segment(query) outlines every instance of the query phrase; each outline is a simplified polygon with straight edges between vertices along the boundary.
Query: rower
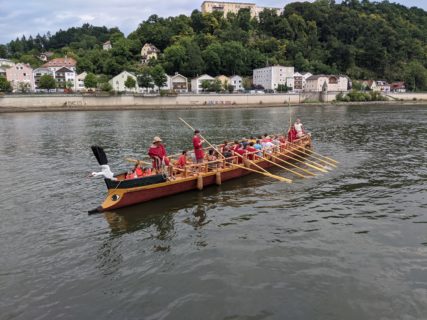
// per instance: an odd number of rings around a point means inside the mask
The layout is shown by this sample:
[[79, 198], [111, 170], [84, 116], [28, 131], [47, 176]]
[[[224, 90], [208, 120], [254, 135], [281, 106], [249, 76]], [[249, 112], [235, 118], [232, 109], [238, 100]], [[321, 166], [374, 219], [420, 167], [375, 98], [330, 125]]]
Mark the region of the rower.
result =
[[193, 142], [194, 151], [196, 162], [197, 163], [203, 163], [204, 157], [203, 146], [202, 146], [204, 141], [200, 136], [200, 132], [199, 130], [195, 130], [192, 142]]
[[169, 160], [167, 156], [166, 150], [163, 144], [161, 143], [162, 141], [160, 137], [156, 136], [155, 138], [154, 136], [153, 142], [148, 151], [148, 155], [153, 159], [153, 169], [155, 169], [157, 173], [160, 173], [165, 165], [169, 167]]
[[178, 168], [183, 169], [187, 164], [187, 150], [184, 150], [180, 156], [175, 164]]

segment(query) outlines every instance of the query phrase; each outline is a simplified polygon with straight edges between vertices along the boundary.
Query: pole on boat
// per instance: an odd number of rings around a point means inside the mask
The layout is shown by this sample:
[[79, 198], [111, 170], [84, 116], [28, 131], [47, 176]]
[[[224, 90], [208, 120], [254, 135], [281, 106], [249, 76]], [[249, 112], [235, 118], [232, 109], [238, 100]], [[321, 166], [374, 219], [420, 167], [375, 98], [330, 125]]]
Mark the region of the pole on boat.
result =
[[[311, 164], [306, 162], [293, 157], [288, 155], [288, 154], [278, 152], [280, 153], [278, 154], [288, 157], [290, 159], [294, 160], [294, 161], [302, 163], [312, 168], [322, 172], [327, 173], [328, 171], [322, 168]], [[292, 154], [295, 154], [291, 152], [292, 151], [286, 150], [288, 152]], [[303, 159], [305, 158], [300, 157]]]
[[[332, 165], [335, 164], [339, 164], [339, 162], [338, 161], [333, 159], [329, 157], [327, 157], [315, 152], [314, 151], [303, 146], [298, 146], [298, 147], [303, 149], [309, 152], [307, 153], [313, 157], [313, 158], [317, 158], [311, 154], [313, 154], [319, 157], [318, 160], [324, 159], [326, 159], [321, 161], [326, 162], [327, 162]], [[328, 161], [325, 161], [326, 160]]]
[[151, 164], [152, 163], [148, 162], [141, 160], [130, 158], [126, 158], [126, 161], [135, 163], [139, 163], [151, 165]]
[[272, 158], [278, 161], [280, 161], [286, 164], [296, 168], [312, 176], [316, 176], [316, 174], [310, 171], [303, 168], [299, 167], [296, 165], [292, 163], [282, 159], [273, 155], [270, 155]]
[[300, 146], [295, 146], [291, 149], [293, 150], [297, 150], [297, 151], [302, 153], [313, 158], [314, 159], [321, 162], [325, 164], [336, 168], [337, 166], [336, 164], [322, 159], [314, 155], [304, 151], [305, 150], [310, 150]]
[[[281, 177], [270, 173], [263, 168], [259, 166], [255, 163], [249, 160], [248, 161], [248, 162], [256, 167], [261, 169], [263, 171], [260, 171], [248, 168], [244, 166], [241, 166], [233, 164], [231, 165], [238, 167], [267, 176], [278, 180], [283, 182], [292, 183], [292, 180]], [[211, 147], [224, 159], [226, 159], [225, 158], [219, 150], [215, 147], [204, 137], [200, 134], [200, 137]], [[179, 121], [180, 120], [188, 127], [192, 130], [195, 131], [195, 129], [183, 119], [179, 117]]]
[[327, 170], [323, 164], [320, 164], [316, 162], [305, 158], [295, 152], [292, 151], [295, 150], [300, 151], [297, 149], [293, 148], [284, 150], [290, 153], [296, 157], [298, 157], [300, 159], [305, 160], [303, 161], [307, 164], [311, 164], [310, 163], [314, 166], [327, 171]]
[[257, 157], [276, 166], [280, 168], [290, 172], [302, 178], [308, 178], [308, 177], [289, 168], [287, 168], [272, 161], [264, 157], [258, 156]]

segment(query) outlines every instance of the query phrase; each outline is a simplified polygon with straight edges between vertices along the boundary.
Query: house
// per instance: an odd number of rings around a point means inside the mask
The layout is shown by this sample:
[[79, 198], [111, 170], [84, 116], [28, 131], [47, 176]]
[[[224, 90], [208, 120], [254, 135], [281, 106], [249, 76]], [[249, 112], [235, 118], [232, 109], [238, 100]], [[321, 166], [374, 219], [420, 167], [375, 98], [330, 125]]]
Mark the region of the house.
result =
[[377, 83], [376, 84], [379, 90], [377, 91], [386, 92], [390, 92], [391, 90], [390, 84], [388, 83], [386, 82], [388, 81], [383, 80], [379, 80], [375, 82]]
[[[109, 82], [112, 87], [114, 91], [121, 92], [138, 92], [138, 84], [136, 76], [134, 74], [127, 71], [124, 71], [112, 78]], [[133, 88], [128, 88], [124, 85], [128, 77], [130, 77], [134, 79], [136, 83], [135, 87]]]
[[53, 73], [50, 69], [41, 67], [33, 70], [33, 75], [34, 91], [37, 91], [43, 90], [39, 88], [39, 84], [40, 78], [44, 75], [49, 75], [53, 77], [54, 77], [54, 71]]
[[365, 90], [376, 91], [380, 91], [380, 89], [377, 85], [376, 81], [374, 80], [364, 80], [360, 82], [362, 86]]
[[298, 72], [294, 73], [294, 85], [290, 87], [292, 87], [294, 92], [303, 92], [306, 86], [306, 81], [310, 76], [311, 78], [312, 74], [308, 72], [304, 72], [300, 73], [301, 72]]
[[243, 79], [242, 77], [237, 75], [234, 75], [230, 77], [230, 79], [229, 84], [233, 86], [234, 87], [234, 91], [240, 91], [244, 90], [243, 83]]
[[10, 83], [12, 87], [13, 92], [24, 91], [33, 91], [34, 89], [33, 74], [33, 70], [29, 64], [18, 63], [6, 68], [6, 78]]
[[4, 67], [0, 67], [0, 76], [1, 76], [6, 78], [6, 69], [8, 69]]
[[391, 91], [397, 93], [405, 93], [406, 91], [406, 87], [404, 82], [402, 81], [398, 81], [400, 82], [395, 82], [391, 83], [390, 88], [391, 86]]
[[39, 59], [40, 60], [46, 62], [48, 61], [51, 56], [53, 56], [54, 53], [49, 51], [41, 53], [38, 57]]
[[0, 67], [10, 67], [14, 65], [15, 63], [12, 61], [8, 59], [0, 58]]
[[56, 58], [49, 61], [43, 65], [42, 66], [43, 68], [47, 68], [54, 72], [64, 67], [74, 71], [76, 70], [76, 65], [77, 63], [75, 59], [66, 56], [63, 58]]
[[255, 69], [253, 71], [253, 84], [256, 86], [261, 86], [265, 89], [270, 90], [277, 90], [279, 85], [288, 85], [288, 87], [293, 87], [294, 67], [288, 67], [277, 65], [263, 68]]
[[75, 71], [65, 67], [63, 67], [59, 69], [54, 73], [57, 84], [58, 89], [70, 89], [75, 91], [76, 89], [76, 75]]
[[[228, 13], [232, 13], [236, 14], [242, 9], [248, 9], [250, 12], [252, 18], [257, 18], [262, 11], [267, 7], [259, 7], [254, 3], [231, 2], [213, 1], [204, 1], [201, 6], [202, 13], [206, 13], [221, 12], [223, 13], [224, 17], [226, 17]], [[267, 9], [275, 10], [279, 16], [284, 10], [280, 8], [269, 8]]]
[[110, 41], [105, 41], [107, 42], [103, 43], [103, 50], [107, 51], [113, 48], [112, 47], [112, 46]]
[[[82, 72], [82, 73], [76, 76], [76, 91], [85, 91], [86, 89], [84, 83], [84, 81], [87, 75], [87, 72]], [[90, 89], [95, 89], [93, 88], [87, 88]]]
[[216, 76], [215, 79], [220, 81], [223, 88], [226, 89], [228, 85], [230, 82], [230, 81], [229, 77], [228, 77], [224, 75], [218, 75], [220, 76]]
[[188, 92], [188, 78], [178, 73], [174, 73], [176, 74], [170, 77], [170, 89], [175, 92], [180, 93], [184, 93]]
[[339, 75], [313, 75], [306, 79], [306, 86], [305, 91], [312, 92], [332, 91], [339, 92], [348, 91], [348, 87], [349, 83], [348, 81], [348, 77]]
[[215, 80], [216, 79], [206, 74], [205, 74], [191, 80], [191, 91], [194, 93], [198, 94], [203, 92], [202, 85], [203, 81], [209, 81], [211, 82]]
[[160, 53], [160, 50], [154, 45], [150, 43], [145, 43], [141, 50], [141, 62], [142, 64], [146, 64], [148, 63], [150, 59], [157, 59], [158, 57], [158, 53]]

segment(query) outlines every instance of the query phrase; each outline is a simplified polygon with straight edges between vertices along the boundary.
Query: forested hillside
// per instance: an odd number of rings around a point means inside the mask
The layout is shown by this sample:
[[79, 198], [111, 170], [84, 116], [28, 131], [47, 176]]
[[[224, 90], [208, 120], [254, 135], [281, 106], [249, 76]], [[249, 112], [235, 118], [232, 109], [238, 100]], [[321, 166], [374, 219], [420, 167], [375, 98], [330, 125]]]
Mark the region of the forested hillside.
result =
[[[253, 68], [276, 64], [293, 65], [297, 70], [315, 73], [344, 73], [355, 79], [381, 78], [391, 80], [406, 80], [409, 89], [427, 89], [427, 12], [421, 9], [407, 7], [387, 2], [374, 3], [364, 0], [345, 0], [338, 4], [333, 0], [318, 0], [313, 3], [303, 2], [294, 2], [285, 7], [283, 15], [279, 16], [272, 11], [266, 10], [260, 14], [259, 19], [251, 19], [249, 11], [243, 9], [236, 15], [230, 14], [224, 19], [221, 13], [203, 14], [196, 9], [190, 16], [181, 15], [176, 17], [162, 18], [154, 15], [141, 23], [137, 29], [126, 37], [117, 28], [95, 27], [86, 25], [49, 35], [18, 39], [0, 47], [0, 56], [24, 61], [36, 66], [41, 63], [35, 58], [40, 51], [49, 50], [61, 55], [67, 54], [77, 59], [79, 71], [87, 71], [112, 76], [125, 69], [137, 71], [141, 68], [139, 64], [141, 47], [147, 42], [155, 44], [162, 52], [160, 59], [152, 64], [160, 63], [168, 73], [178, 72], [191, 77], [205, 72], [212, 75], [225, 74], [251, 75]], [[102, 43], [110, 39], [114, 48], [109, 51], [102, 51]]]

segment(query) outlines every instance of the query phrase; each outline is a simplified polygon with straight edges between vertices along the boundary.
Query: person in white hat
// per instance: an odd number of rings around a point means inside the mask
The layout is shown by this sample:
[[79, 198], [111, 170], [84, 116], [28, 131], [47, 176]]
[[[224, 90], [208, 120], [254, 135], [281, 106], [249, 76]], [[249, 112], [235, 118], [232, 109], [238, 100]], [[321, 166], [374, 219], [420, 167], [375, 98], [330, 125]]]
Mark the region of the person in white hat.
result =
[[162, 141], [160, 137], [157, 136], [153, 138], [153, 142], [148, 151], [148, 155], [153, 159], [153, 168], [158, 172], [160, 172], [164, 165], [169, 166], [169, 162], [170, 162], [167, 156], [166, 150], [163, 144], [161, 143]]

